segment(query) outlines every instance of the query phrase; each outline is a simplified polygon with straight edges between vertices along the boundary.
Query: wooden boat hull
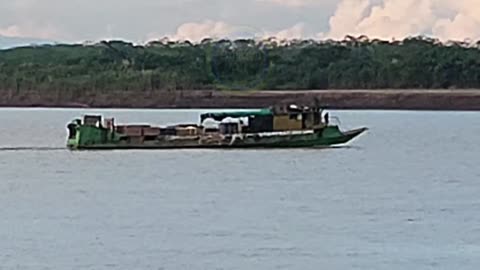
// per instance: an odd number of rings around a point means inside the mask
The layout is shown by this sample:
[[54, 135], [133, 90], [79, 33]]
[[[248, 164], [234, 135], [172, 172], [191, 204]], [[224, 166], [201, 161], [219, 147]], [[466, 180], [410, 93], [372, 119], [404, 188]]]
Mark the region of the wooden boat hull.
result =
[[68, 140], [67, 147], [73, 150], [104, 150], [127, 149], [194, 149], [198, 148], [203, 149], [234, 148], [299, 148], [322, 147], [335, 146], [347, 143], [365, 132], [368, 128], [361, 128], [345, 132], [341, 132], [337, 126], [329, 126], [317, 131], [278, 132], [249, 134], [236, 134], [219, 137], [201, 136], [167, 136], [153, 140], [143, 141], [122, 140], [116, 139], [101, 128], [84, 126], [79, 128], [76, 137]]

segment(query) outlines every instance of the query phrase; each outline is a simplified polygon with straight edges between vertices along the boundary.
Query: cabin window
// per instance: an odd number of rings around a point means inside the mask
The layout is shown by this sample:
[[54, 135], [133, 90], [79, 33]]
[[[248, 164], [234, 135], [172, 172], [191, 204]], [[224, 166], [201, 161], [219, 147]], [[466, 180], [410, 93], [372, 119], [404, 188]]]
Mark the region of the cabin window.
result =
[[146, 141], [153, 141], [157, 139], [157, 136], [145, 136], [144, 139]]
[[290, 120], [294, 120], [301, 121], [302, 119], [303, 118], [301, 113], [299, 114], [290, 114], [289, 117]]
[[321, 120], [321, 115], [319, 113], [315, 113], [313, 114], [314, 116], [314, 125], [316, 125], [320, 124]]

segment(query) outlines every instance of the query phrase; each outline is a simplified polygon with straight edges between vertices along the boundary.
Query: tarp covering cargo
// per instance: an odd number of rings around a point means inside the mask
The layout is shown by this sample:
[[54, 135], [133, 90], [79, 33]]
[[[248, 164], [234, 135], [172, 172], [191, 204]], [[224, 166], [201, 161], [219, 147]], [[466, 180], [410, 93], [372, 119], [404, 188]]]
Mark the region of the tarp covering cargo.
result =
[[247, 117], [262, 116], [269, 116], [273, 115], [272, 111], [269, 109], [261, 109], [263, 110], [247, 111], [240, 111], [226, 112], [210, 113], [206, 113], [201, 115], [201, 119], [202, 123], [205, 119], [211, 118], [217, 121], [221, 121], [226, 118], [228, 117], [237, 118]]

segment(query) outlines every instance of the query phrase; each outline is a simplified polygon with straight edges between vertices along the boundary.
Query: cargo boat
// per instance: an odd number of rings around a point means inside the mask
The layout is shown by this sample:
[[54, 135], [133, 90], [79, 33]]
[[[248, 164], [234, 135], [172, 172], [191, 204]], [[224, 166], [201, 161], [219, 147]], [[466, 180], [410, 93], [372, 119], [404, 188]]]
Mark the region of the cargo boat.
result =
[[268, 148], [321, 147], [335, 146], [347, 143], [366, 131], [365, 127], [342, 132], [337, 125], [329, 124], [329, 114], [316, 107], [289, 105], [248, 111], [212, 112], [200, 114], [200, 124], [180, 124], [164, 127], [138, 124], [122, 125], [116, 125], [113, 118], [107, 118], [102, 122], [102, 115], [84, 115], [83, 120], [75, 119], [67, 125], [68, 132], [67, 147], [71, 149], [90, 149], [94, 150], [111, 149], [168, 149], [191, 148]]

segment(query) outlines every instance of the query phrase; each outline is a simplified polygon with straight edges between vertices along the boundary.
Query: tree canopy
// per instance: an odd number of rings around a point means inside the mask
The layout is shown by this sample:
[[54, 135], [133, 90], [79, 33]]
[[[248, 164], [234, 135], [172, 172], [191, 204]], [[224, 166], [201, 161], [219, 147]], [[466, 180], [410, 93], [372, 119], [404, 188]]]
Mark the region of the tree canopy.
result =
[[348, 37], [340, 41], [328, 40], [324, 41], [304, 40], [280, 41], [270, 39], [259, 41], [245, 39], [233, 40], [204, 40], [199, 43], [162, 41], [155, 41], [141, 46], [121, 41], [105, 41], [95, 44], [65, 44], [24, 47], [0, 51], [0, 90], [70, 90], [81, 91], [86, 89], [96, 91], [127, 90], [140, 91], [188, 89], [230, 89], [234, 90], [255, 89], [284, 90], [325, 89], [342, 89], [413, 88], [480, 88], [480, 43], [468, 44], [461, 42], [442, 43], [437, 40], [419, 36], [396, 41], [371, 40], [365, 37]]

